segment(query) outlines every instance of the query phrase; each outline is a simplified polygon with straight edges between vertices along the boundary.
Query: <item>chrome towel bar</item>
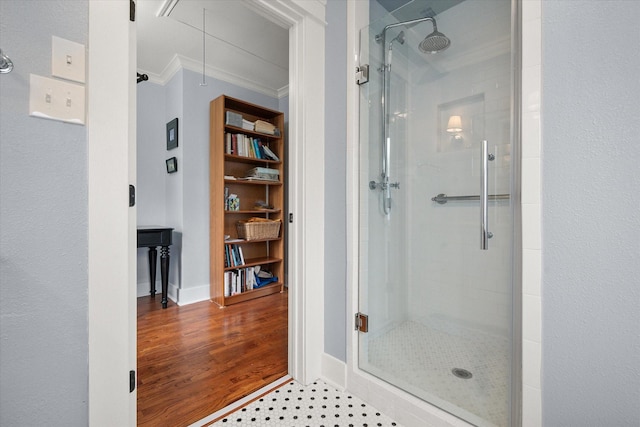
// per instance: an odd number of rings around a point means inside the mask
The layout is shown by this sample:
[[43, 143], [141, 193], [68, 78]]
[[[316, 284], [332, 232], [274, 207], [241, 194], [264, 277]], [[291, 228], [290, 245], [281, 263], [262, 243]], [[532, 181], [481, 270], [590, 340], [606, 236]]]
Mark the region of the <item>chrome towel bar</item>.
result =
[[[445, 204], [449, 201], [469, 201], [480, 200], [480, 195], [455, 196], [448, 196], [442, 192], [436, 196], [432, 197], [431, 200], [440, 204]], [[488, 195], [488, 200], [506, 200], [510, 199], [510, 194], [497, 194], [495, 195]]]

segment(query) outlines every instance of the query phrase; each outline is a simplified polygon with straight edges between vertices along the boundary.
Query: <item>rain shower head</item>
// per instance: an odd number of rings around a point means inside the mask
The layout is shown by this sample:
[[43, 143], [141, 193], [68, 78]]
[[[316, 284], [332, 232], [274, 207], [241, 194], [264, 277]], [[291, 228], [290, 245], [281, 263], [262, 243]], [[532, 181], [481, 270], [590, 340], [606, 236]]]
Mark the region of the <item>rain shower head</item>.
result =
[[[417, 19], [390, 24], [384, 27], [383, 31], [375, 36], [376, 42], [382, 42], [384, 43], [386, 31], [392, 28], [403, 25], [406, 26], [417, 24], [421, 22], [430, 21], [433, 25], [433, 32], [425, 37], [426, 38], [419, 43], [419, 50], [424, 53], [432, 54], [440, 52], [449, 47], [451, 43], [450, 39], [442, 33], [438, 32], [435, 18], [431, 17], [425, 17]], [[390, 43], [390, 49], [393, 42], [397, 41], [404, 45], [405, 37], [404, 31], [401, 31]]]
[[437, 53], [446, 49], [450, 46], [450, 39], [443, 34], [438, 31], [436, 22], [434, 18], [430, 18], [434, 28], [433, 32], [425, 37], [425, 39], [420, 42], [419, 47], [420, 51], [424, 53], [431, 54]]

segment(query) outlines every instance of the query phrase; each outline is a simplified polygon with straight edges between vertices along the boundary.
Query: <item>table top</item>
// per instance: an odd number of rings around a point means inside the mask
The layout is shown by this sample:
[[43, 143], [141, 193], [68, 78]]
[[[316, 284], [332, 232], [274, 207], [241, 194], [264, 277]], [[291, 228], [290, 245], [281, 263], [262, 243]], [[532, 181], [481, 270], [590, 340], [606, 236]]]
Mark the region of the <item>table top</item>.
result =
[[151, 225], [145, 225], [143, 226], [137, 226], [137, 231], [140, 232], [144, 232], [163, 231], [171, 231], [175, 229], [173, 228], [163, 226]]
[[137, 229], [137, 247], [151, 247], [160, 246], [167, 247], [172, 244], [172, 234], [173, 228], [158, 226], [139, 226]]

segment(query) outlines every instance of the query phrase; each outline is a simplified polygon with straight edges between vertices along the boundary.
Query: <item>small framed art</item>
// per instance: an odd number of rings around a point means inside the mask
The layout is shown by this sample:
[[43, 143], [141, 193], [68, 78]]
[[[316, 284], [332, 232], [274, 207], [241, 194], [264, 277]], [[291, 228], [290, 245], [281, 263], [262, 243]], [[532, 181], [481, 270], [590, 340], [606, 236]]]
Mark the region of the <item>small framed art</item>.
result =
[[175, 118], [166, 124], [166, 137], [167, 151], [178, 147], [178, 118]]
[[166, 165], [167, 173], [173, 173], [177, 172], [178, 168], [177, 161], [176, 157], [173, 157], [166, 160]]

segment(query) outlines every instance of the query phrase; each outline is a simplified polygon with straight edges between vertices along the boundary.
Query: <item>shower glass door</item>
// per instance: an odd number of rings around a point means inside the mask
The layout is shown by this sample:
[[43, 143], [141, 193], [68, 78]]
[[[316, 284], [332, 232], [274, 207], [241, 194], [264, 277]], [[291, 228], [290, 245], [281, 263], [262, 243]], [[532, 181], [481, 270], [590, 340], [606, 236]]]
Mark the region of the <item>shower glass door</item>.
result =
[[[514, 55], [512, 51], [512, 1], [499, 0], [415, 2], [381, 17], [360, 31], [360, 65], [369, 64], [369, 82], [360, 84], [360, 199], [359, 310], [368, 316], [368, 332], [359, 333], [359, 368], [477, 426], [510, 426], [511, 416], [513, 317], [514, 208], [513, 161], [516, 142], [513, 121]], [[383, 7], [372, 0], [372, 15]]]

